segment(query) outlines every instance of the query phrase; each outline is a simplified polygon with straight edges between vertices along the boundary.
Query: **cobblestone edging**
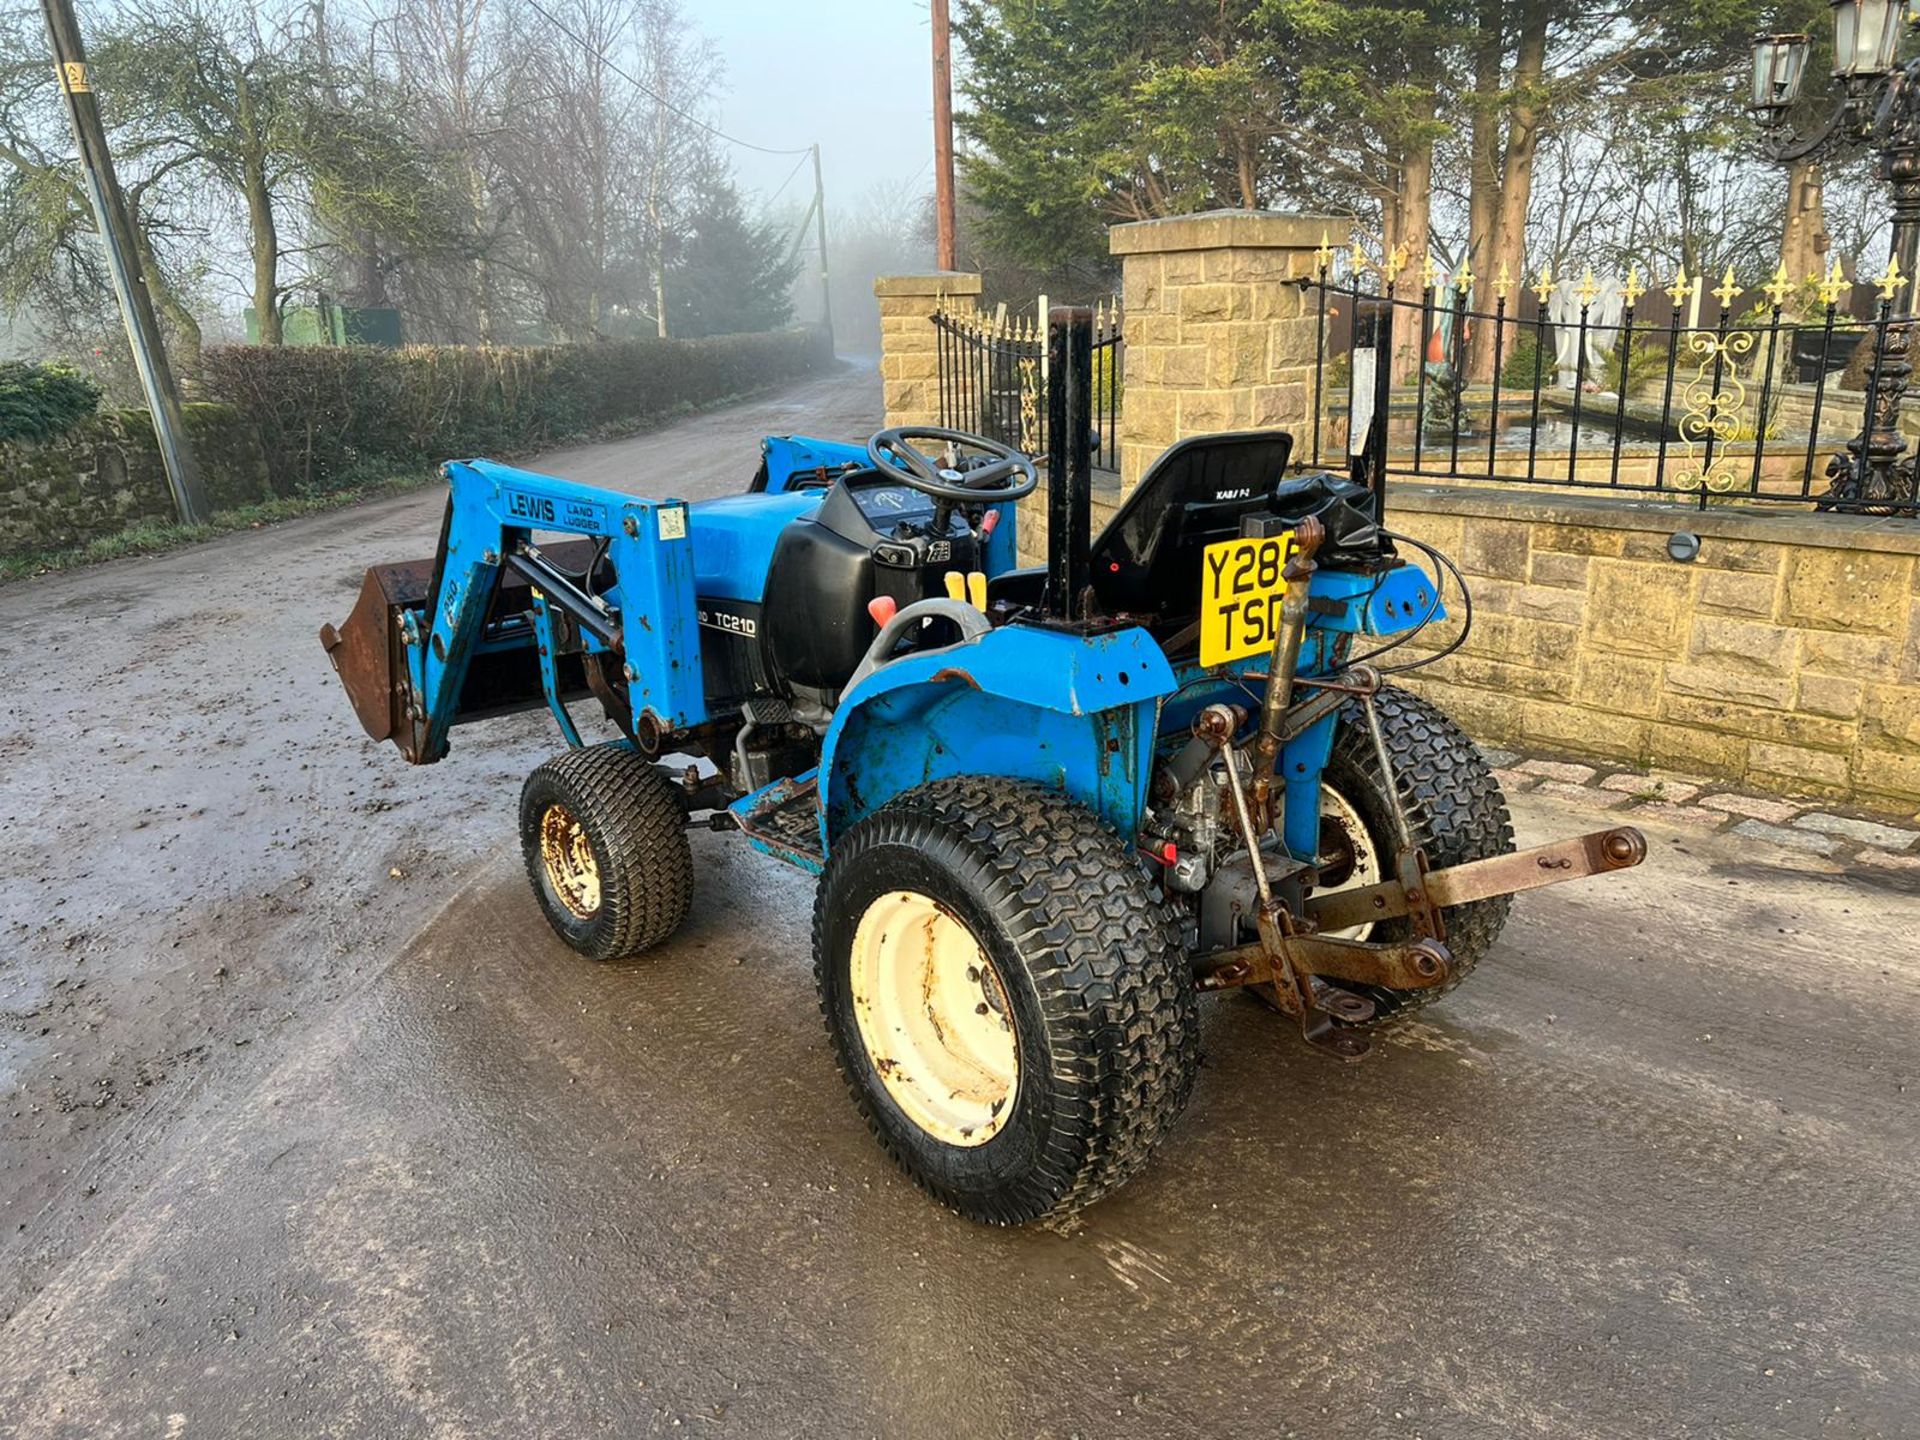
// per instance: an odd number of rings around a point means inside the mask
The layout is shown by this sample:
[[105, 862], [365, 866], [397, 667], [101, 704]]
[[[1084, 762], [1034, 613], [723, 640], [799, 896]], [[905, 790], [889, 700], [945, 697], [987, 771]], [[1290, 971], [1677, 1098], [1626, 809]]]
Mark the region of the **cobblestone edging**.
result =
[[1705, 832], [1724, 832], [1836, 863], [1834, 868], [1867, 867], [1920, 882], [1920, 830], [1820, 808], [1820, 802], [1745, 793], [1708, 778], [1665, 772], [1624, 771], [1603, 766], [1521, 756], [1515, 752], [1484, 746], [1480, 749], [1508, 794], [1531, 793]]

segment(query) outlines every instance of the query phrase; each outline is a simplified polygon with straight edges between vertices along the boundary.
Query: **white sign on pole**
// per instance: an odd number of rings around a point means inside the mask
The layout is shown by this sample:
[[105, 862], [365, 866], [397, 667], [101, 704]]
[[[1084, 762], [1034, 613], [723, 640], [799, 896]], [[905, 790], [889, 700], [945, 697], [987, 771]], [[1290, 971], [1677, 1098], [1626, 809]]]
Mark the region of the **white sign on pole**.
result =
[[1359, 456], [1365, 449], [1372, 413], [1376, 380], [1377, 350], [1372, 347], [1356, 347], [1352, 352], [1352, 381], [1348, 447], [1350, 456]]

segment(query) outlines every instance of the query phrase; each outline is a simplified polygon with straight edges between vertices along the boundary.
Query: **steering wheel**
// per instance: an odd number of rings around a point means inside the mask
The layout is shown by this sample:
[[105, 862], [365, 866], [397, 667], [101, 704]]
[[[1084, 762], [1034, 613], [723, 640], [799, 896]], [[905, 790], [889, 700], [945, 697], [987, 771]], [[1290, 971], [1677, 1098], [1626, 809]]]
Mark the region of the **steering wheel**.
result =
[[[996, 504], [1022, 498], [1033, 492], [1038, 483], [1038, 473], [1030, 458], [1006, 445], [975, 434], [931, 426], [900, 426], [877, 431], [868, 442], [867, 455], [872, 464], [884, 473], [896, 475], [907, 485], [939, 501], [962, 505]], [[945, 447], [965, 447], [983, 453], [988, 462], [957, 469], [927, 455], [914, 441], [941, 441]]]

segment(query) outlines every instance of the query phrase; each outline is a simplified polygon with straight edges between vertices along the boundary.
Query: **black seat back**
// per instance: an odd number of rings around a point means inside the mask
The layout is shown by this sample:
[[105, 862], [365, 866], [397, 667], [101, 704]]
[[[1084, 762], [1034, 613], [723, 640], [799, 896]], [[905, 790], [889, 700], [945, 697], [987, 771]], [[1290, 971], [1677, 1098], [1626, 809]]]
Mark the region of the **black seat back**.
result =
[[1383, 543], [1371, 521], [1366, 488], [1331, 473], [1287, 477], [1293, 441], [1287, 431], [1267, 430], [1200, 436], [1176, 444], [1163, 453], [1092, 546], [1090, 584], [1103, 611], [1151, 617], [1156, 631], [1184, 626], [1198, 614], [1204, 549], [1209, 545], [1239, 537], [1248, 515], [1271, 515], [1290, 522], [1311, 514], [1320, 516], [1330, 532], [1325, 558], [1379, 555]]

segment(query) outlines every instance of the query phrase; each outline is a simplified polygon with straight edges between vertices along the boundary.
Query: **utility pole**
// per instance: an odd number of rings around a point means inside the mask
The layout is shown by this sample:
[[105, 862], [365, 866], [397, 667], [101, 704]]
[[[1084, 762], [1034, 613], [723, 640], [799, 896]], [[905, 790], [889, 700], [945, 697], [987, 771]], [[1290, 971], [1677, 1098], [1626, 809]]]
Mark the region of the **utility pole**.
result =
[[823, 176], [819, 143], [815, 142], [811, 145], [815, 190], [814, 206], [817, 242], [819, 253], [819, 270], [822, 312], [822, 323], [826, 333], [830, 355], [835, 352], [833, 327], [830, 304], [829, 276]]
[[933, 80], [937, 246], [937, 267], [943, 270], [956, 270], [954, 161], [951, 83], [949, 12], [948, 0], [931, 0], [933, 50], [932, 54]]
[[206, 499], [184, 423], [184, 417], [140, 262], [140, 252], [112, 163], [71, 0], [41, 0], [59, 85], [74, 132], [90, 199], [141, 384], [150, 413], [178, 519], [184, 524], [198, 524], [207, 517]]

